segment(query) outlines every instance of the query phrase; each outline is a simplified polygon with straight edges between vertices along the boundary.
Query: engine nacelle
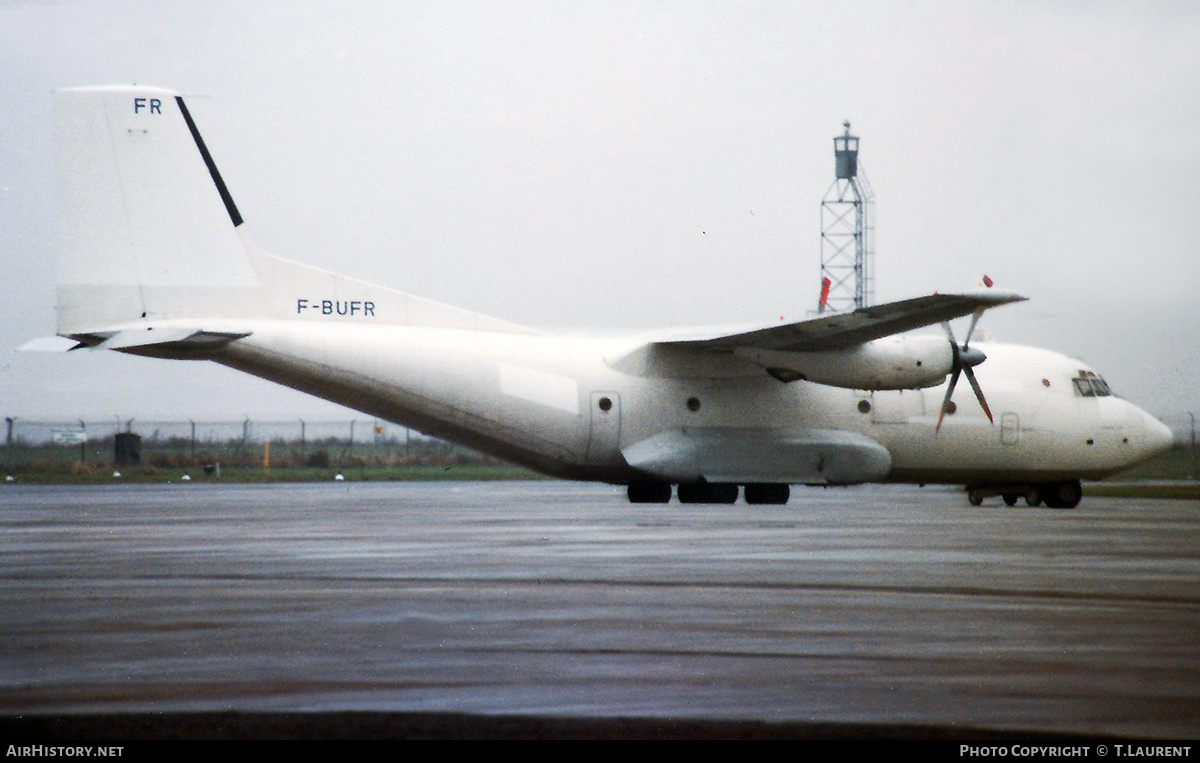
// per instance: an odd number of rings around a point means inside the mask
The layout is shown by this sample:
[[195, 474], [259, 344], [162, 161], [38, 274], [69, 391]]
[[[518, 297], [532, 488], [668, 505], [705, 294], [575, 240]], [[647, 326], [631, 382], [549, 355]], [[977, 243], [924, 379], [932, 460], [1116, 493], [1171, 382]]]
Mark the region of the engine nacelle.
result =
[[739, 347], [734, 353], [736, 357], [760, 365], [776, 378], [786, 382], [802, 380], [843, 388], [870, 390], [894, 390], [922, 388], [940, 385], [953, 369], [953, 350], [948, 339], [931, 336], [909, 337], [901, 335], [883, 338], [842, 350], [814, 352], [788, 352]]

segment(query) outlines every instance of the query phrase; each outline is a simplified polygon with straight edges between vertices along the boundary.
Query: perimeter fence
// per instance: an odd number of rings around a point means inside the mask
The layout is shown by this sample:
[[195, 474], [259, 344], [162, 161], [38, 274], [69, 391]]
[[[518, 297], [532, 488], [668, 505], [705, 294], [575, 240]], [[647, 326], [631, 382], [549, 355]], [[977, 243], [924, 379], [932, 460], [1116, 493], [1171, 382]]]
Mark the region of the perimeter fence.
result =
[[[426, 466], [453, 464], [502, 464], [501, 460], [380, 420], [358, 419], [327, 421], [249, 419], [220, 421], [118, 419], [78, 421], [52, 421], [7, 417], [1, 465], [10, 474], [20, 471], [58, 471], [107, 468], [132, 463], [150, 467], [198, 467], [206, 469], [253, 466], [299, 467]], [[1197, 441], [1196, 416], [1187, 413], [1160, 417], [1172, 430], [1177, 448], [1194, 451]]]
[[128, 419], [76, 421], [47, 421], [6, 417], [3, 463], [9, 473], [36, 470], [54, 471], [136, 464], [151, 467], [198, 467], [206, 469], [251, 466], [304, 467], [330, 467], [428, 465], [449, 463], [498, 463], [495, 459], [387, 422], [360, 419], [337, 421], [264, 421], [247, 419], [238, 421], [171, 421]]

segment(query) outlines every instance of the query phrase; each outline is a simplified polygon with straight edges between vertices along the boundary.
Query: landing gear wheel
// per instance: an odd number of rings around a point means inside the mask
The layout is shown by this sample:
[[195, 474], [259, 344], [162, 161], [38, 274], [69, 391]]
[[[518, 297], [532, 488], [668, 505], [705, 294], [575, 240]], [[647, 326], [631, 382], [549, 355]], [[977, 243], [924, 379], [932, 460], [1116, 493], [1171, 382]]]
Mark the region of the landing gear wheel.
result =
[[1072, 509], [1076, 507], [1082, 498], [1082, 489], [1081, 484], [1078, 480], [1053, 483], [1047, 483], [1038, 487], [1038, 494], [1041, 500], [1047, 507], [1057, 509]]
[[664, 482], [643, 482], [629, 484], [627, 490], [628, 500], [632, 503], [669, 503], [671, 496], [671, 484]]
[[973, 506], [978, 506], [982, 505], [985, 496], [981, 491], [975, 490], [969, 490], [968, 497], [969, 503]]
[[1036, 507], [1041, 505], [1041, 499], [1036, 489], [1031, 489], [1026, 492], [1024, 497], [1027, 505], [1031, 507]]
[[1015, 493], [1003, 493], [1002, 496], [1005, 504], [1010, 507], [1015, 506], [1020, 496], [1019, 494]]
[[738, 485], [730, 483], [719, 483], [698, 482], [679, 484], [677, 493], [681, 503], [700, 504], [731, 504], [736, 502], [738, 495]]
[[790, 496], [790, 488], [788, 484], [768, 483], [753, 483], [744, 486], [744, 497], [747, 504], [769, 504], [778, 505], [787, 503]]

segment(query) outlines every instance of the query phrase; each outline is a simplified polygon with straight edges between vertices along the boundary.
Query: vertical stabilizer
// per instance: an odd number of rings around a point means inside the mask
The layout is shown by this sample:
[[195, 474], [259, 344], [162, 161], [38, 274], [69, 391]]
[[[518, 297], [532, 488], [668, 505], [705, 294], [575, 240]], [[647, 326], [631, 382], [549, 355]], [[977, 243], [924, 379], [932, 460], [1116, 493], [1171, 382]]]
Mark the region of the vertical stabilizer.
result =
[[222, 319], [259, 319], [400, 324], [530, 333], [527, 328], [262, 253], [245, 235], [240, 214], [181, 96], [169, 90], [134, 85], [60, 89], [57, 102], [60, 193], [58, 333], [92, 345], [123, 346], [124, 339], [106, 342], [119, 332], [153, 330], [169, 336], [181, 326], [200, 328]]
[[261, 299], [257, 275], [237, 230], [242, 220], [179, 94], [164, 89], [130, 86], [110, 86], [60, 90], [57, 102], [60, 196], [58, 328], [60, 334], [84, 333], [115, 325], [223, 314], [244, 314], [247, 307]]

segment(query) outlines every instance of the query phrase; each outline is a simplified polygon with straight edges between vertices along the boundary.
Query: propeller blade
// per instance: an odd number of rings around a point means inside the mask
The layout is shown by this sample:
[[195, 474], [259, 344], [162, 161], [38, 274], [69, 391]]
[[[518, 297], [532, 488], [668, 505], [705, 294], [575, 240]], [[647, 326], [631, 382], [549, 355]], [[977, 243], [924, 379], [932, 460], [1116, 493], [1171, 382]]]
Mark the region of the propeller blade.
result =
[[952, 403], [951, 399], [960, 375], [964, 371], [977, 399], [990, 422], [994, 425], [994, 418], [981, 387], [976, 379], [972, 369], [986, 360], [986, 355], [978, 349], [970, 349], [969, 343], [978, 322], [985, 311], [981, 309], [973, 313], [963, 345], [958, 346], [949, 322], [942, 323], [952, 348], [952, 374], [935, 427], [935, 435], [939, 432], [945, 416]]
[[957, 350], [955, 354], [956, 361], [954, 370], [945, 396], [940, 410], [939, 415], [935, 429], [935, 435], [939, 432], [944, 417], [951, 403], [951, 398], [958, 380], [961, 370], [958, 366], [957, 361]]
[[968, 380], [983, 410], [987, 416], [990, 422], [994, 424], [994, 418], [986, 401], [982, 390], [976, 379], [972, 369], [968, 367], [964, 369]]
[[983, 310], [977, 310], [972, 315], [971, 321], [963, 344], [964, 350], [968, 347], [977, 323], [984, 312]]

